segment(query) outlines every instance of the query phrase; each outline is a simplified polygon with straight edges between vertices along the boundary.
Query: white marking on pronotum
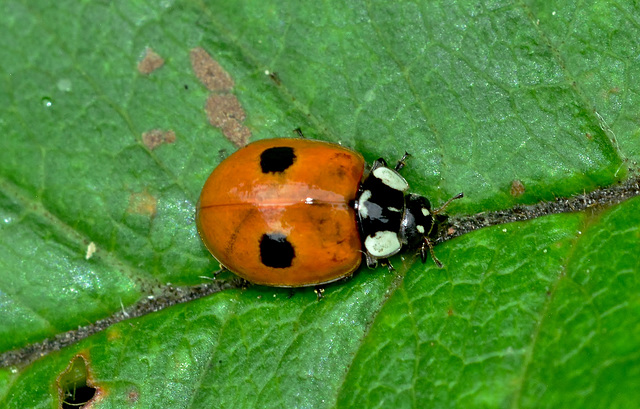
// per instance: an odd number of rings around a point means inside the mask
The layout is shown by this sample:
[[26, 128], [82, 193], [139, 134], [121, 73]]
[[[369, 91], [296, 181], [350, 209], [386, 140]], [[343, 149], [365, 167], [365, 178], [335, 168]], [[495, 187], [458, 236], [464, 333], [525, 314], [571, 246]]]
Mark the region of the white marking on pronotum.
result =
[[369, 200], [370, 199], [372, 194], [370, 190], [365, 190], [360, 196], [358, 200], [358, 211], [361, 218], [363, 219], [367, 218], [368, 214], [368, 210], [365, 205], [365, 202]]
[[422, 225], [418, 225], [417, 224], [416, 229], [419, 233], [423, 234], [425, 233], [425, 229]]
[[429, 210], [426, 208], [422, 208], [421, 210], [423, 215], [426, 217], [427, 216], [430, 214]]
[[380, 258], [390, 257], [396, 253], [402, 248], [397, 233], [390, 231], [379, 231], [374, 234], [366, 237], [364, 245], [366, 249], [373, 257]]
[[402, 210], [394, 207], [388, 207], [388, 210], [395, 212], [402, 212]]
[[400, 174], [393, 170], [389, 168], [385, 167], [378, 167], [373, 171], [373, 175], [377, 178], [381, 180], [384, 184], [396, 190], [403, 192], [407, 190], [409, 186], [407, 182]]

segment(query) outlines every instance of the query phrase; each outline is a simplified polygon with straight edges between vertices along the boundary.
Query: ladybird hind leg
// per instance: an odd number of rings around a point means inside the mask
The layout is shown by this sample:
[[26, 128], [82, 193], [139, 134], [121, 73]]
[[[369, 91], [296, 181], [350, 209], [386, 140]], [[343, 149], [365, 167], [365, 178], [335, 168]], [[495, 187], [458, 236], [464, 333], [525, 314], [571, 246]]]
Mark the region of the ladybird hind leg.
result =
[[295, 133], [297, 137], [302, 139], [306, 139], [306, 137], [300, 127], [298, 127], [293, 130], [293, 133]]
[[239, 282], [240, 282], [241, 289], [245, 290], [249, 288], [252, 284], [251, 282], [243, 278], [239, 278]]
[[231, 272], [227, 268], [221, 265], [220, 264], [220, 268], [212, 273], [211, 272], [212, 277], [206, 276], [199, 276], [199, 278], [206, 279], [212, 281], [216, 281], [218, 275], [226, 271]]
[[315, 292], [317, 297], [317, 301], [321, 301], [323, 299], [324, 295], [323, 296], [325, 289], [323, 286], [315, 286], [314, 288], [314, 292]]
[[211, 274], [213, 275], [213, 280], [217, 280], [217, 276], [222, 273], [226, 271], [229, 271], [226, 267], [222, 266], [219, 267], [221, 268]]
[[213, 277], [199, 276], [202, 278], [208, 279], [212, 281], [218, 281], [218, 275], [226, 272], [232, 274], [234, 278], [232, 279], [241, 289], [246, 289], [253, 284], [249, 281], [236, 275], [230, 270], [221, 264], [220, 263], [220, 268], [212, 273]]

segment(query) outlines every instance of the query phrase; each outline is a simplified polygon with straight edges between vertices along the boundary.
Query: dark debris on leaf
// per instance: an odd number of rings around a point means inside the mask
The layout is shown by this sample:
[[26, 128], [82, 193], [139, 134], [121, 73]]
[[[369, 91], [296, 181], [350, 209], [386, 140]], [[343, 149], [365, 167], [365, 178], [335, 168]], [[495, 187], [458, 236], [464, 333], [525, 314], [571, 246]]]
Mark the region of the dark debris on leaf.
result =
[[25, 366], [37, 359], [52, 352], [73, 344], [121, 321], [142, 316], [171, 306], [207, 296], [231, 288], [240, 288], [236, 280], [221, 282], [216, 282], [194, 286], [182, 287], [175, 287], [170, 284], [159, 289], [143, 291], [148, 294], [158, 293], [162, 295], [154, 296], [150, 295], [134, 305], [107, 318], [96, 321], [94, 324], [80, 327], [76, 329], [59, 334], [52, 338], [33, 344], [21, 349], [6, 352], [0, 356], [0, 368], [11, 366]]
[[568, 198], [558, 198], [551, 202], [543, 202], [532, 205], [517, 205], [511, 209], [492, 212], [483, 212], [469, 216], [451, 218], [440, 226], [437, 243], [462, 235], [481, 228], [518, 221], [524, 221], [547, 215], [576, 212], [587, 210], [598, 212], [616, 204], [636, 196], [640, 195], [640, 176], [619, 184]]

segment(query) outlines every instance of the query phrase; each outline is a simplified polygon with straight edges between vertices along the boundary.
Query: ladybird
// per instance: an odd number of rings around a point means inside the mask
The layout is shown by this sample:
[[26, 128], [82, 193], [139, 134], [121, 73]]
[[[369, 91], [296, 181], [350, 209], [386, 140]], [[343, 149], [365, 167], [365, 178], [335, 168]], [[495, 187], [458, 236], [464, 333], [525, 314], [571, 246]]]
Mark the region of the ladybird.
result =
[[362, 262], [363, 254], [368, 266], [373, 267], [405, 248], [419, 249], [424, 263], [428, 248], [437, 264], [428, 236], [434, 225], [434, 216], [459, 194], [433, 212], [430, 203], [425, 197], [408, 193], [409, 184], [397, 171], [404, 165], [407, 154], [391, 169], [383, 159], [378, 159], [368, 168], [362, 154], [336, 144], [304, 139], [267, 139], [251, 143], [232, 154], [217, 166], [205, 182], [196, 210], [197, 229], [205, 245], [222, 266], [252, 283], [280, 287], [300, 287], [322, 285], [352, 275]]

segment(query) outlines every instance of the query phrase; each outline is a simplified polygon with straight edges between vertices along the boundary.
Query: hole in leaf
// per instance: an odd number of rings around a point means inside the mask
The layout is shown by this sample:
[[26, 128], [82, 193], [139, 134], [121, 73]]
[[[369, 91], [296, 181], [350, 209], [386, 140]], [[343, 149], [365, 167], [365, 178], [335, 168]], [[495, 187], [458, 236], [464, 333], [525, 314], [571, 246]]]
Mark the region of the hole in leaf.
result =
[[72, 360], [67, 368], [60, 375], [57, 380], [59, 395], [60, 408], [64, 409], [79, 408], [83, 408], [89, 403], [95, 401], [100, 394], [100, 390], [91, 381], [86, 358], [82, 355], [76, 355]]

